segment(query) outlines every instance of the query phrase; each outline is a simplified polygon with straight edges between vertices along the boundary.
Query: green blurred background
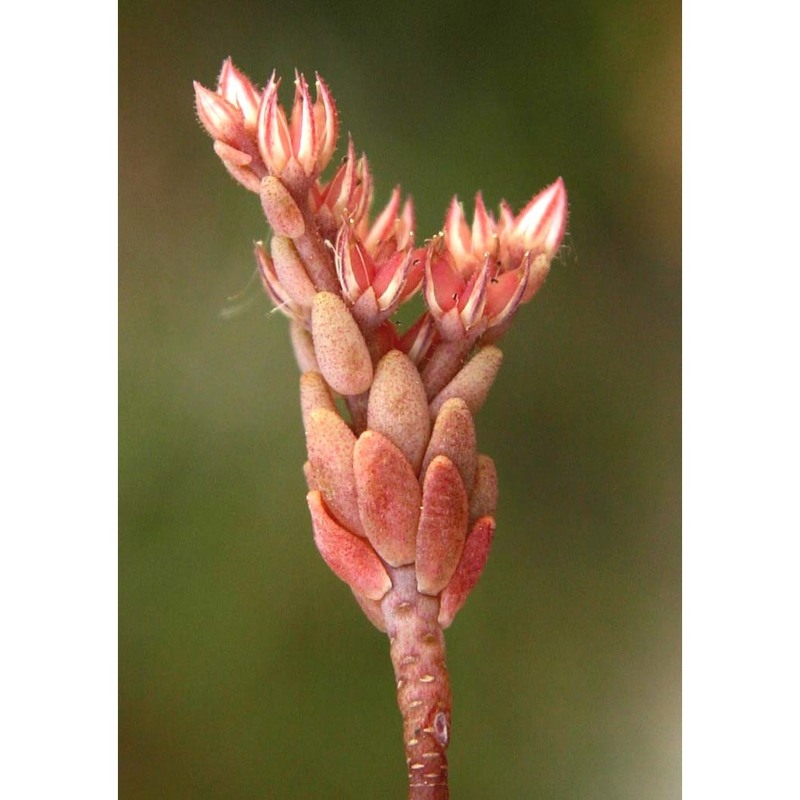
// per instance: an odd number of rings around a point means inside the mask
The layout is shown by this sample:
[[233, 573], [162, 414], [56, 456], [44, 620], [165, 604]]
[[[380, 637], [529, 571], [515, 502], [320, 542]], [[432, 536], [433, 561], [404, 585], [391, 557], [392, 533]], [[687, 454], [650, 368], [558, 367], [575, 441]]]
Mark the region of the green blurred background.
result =
[[227, 55], [262, 86], [273, 66], [284, 76], [288, 102], [293, 68], [323, 74], [337, 100], [343, 128], [370, 157], [380, 206], [398, 182], [415, 197], [420, 238], [439, 230], [449, 198], [457, 192], [469, 208], [478, 188], [492, 207], [504, 197], [516, 209], [560, 174], [567, 184], [571, 211], [566, 243], [546, 285], [504, 340], [505, 364], [478, 421], [479, 447], [497, 461], [501, 484], [497, 534], [486, 572], [447, 637], [455, 704], [451, 765], [453, 798], [578, 798], [658, 800], [680, 796], [680, 65], [680, 3], [623, 2], [367, 4], [352, 2], [123, 2], [120, 9], [120, 459], [119, 688], [120, 796], [128, 798], [401, 798], [405, 794], [402, 743], [387, 645], [315, 552], [304, 497], [304, 444], [297, 403], [297, 381], [284, 318], [273, 314], [253, 277], [252, 241], [267, 234], [257, 198], [229, 180], [194, 116], [192, 78], [211, 87]]

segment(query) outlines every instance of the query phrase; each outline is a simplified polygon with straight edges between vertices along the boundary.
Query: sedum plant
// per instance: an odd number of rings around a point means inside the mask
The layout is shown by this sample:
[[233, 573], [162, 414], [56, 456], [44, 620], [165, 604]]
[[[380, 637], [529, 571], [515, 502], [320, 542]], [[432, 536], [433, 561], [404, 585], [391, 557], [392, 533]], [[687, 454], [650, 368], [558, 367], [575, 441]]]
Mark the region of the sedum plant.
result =
[[[261, 91], [228, 60], [224, 62], [215, 92], [195, 83], [196, 112], [225, 168], [238, 182], [258, 196], [273, 235], [268, 243], [256, 242], [255, 256], [266, 293], [288, 319], [300, 376], [300, 403], [307, 444], [307, 498], [316, 546], [333, 573], [346, 583], [369, 621], [388, 636], [403, 730], [410, 799], [449, 798], [446, 751], [451, 737], [451, 698], [443, 635], [478, 581], [487, 559], [495, 527], [497, 476], [492, 458], [478, 452], [474, 417], [486, 398], [503, 358], [497, 344], [520, 306], [532, 299], [544, 282], [564, 234], [567, 217], [566, 191], [560, 178], [538, 194], [517, 215], [503, 202], [495, 218], [477, 194], [472, 225], [455, 197], [447, 212], [442, 232], [423, 242], [417, 242], [413, 205], [396, 187], [384, 209], [372, 215], [373, 181], [366, 155], [357, 156], [350, 136], [343, 159], [326, 181], [323, 176], [336, 148], [339, 126], [335, 101], [319, 75], [313, 103], [305, 77], [296, 73], [294, 99], [290, 115], [280, 106], [275, 73]], [[421, 290], [427, 308], [407, 331], [399, 331], [392, 318], [399, 307]]]

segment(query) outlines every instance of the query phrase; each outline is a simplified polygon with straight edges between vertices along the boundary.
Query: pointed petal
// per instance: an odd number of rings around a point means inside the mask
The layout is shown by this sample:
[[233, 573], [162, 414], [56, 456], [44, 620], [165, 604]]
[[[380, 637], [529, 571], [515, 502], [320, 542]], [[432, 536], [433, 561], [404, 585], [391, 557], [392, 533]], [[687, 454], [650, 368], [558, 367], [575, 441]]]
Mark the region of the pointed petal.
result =
[[475, 210], [471, 235], [471, 249], [473, 254], [481, 256], [488, 249], [487, 245], [494, 232], [494, 221], [488, 213], [483, 200], [481, 192], [477, 192], [475, 202]]
[[315, 173], [317, 140], [315, 128], [314, 114], [307, 83], [303, 75], [296, 72], [295, 77], [296, 93], [291, 118], [290, 128], [293, 154], [307, 176]]
[[391, 588], [391, 580], [376, 554], [367, 541], [355, 535], [335, 522], [327, 512], [319, 492], [313, 491], [308, 493], [307, 500], [312, 518], [315, 542], [320, 553], [327, 564], [335, 574], [355, 591], [371, 600], [380, 600]]
[[246, 130], [251, 134], [256, 131], [261, 94], [247, 77], [237, 69], [229, 56], [224, 62], [218, 81], [218, 92], [229, 101], [241, 109]]
[[449, 626], [478, 581], [487, 561], [495, 528], [495, 520], [489, 516], [478, 519], [467, 537], [461, 559], [449, 584], [442, 592], [438, 620], [443, 629]]
[[207, 89], [195, 80], [194, 84], [197, 115], [205, 129], [213, 139], [223, 141], [236, 147], [242, 147], [246, 141], [244, 131], [244, 119], [240, 109], [220, 95]]
[[524, 249], [536, 253], [544, 251], [551, 259], [559, 247], [566, 228], [568, 208], [566, 192], [563, 181], [560, 176], [556, 181], [534, 197], [516, 218], [512, 236], [520, 241]]
[[446, 217], [444, 229], [444, 239], [447, 250], [451, 252], [458, 263], [462, 262], [471, 255], [471, 240], [469, 228], [466, 221], [463, 208], [455, 195], [451, 201]]
[[395, 224], [400, 204], [400, 191], [399, 187], [395, 187], [389, 201], [376, 220], [364, 241], [365, 246], [372, 252], [374, 252], [379, 243], [389, 238], [394, 234]]
[[523, 259], [522, 265], [516, 270], [499, 274], [493, 279], [491, 284], [488, 288], [487, 301], [485, 312], [491, 326], [497, 326], [502, 325], [511, 319], [521, 303], [528, 286], [530, 274], [530, 259], [527, 253]]
[[419, 365], [421, 361], [427, 354], [436, 336], [436, 328], [433, 319], [429, 313], [424, 313], [400, 339], [399, 348], [406, 353], [415, 365]]
[[415, 540], [420, 511], [421, 491], [413, 469], [401, 451], [390, 441], [378, 432], [367, 430], [361, 435], [356, 443], [354, 454], [354, 467], [359, 509], [362, 524], [367, 537], [380, 556], [391, 565], [397, 567], [414, 562], [415, 555]]
[[375, 272], [374, 262], [364, 246], [359, 241], [349, 224], [345, 223], [340, 227], [334, 251], [334, 257], [337, 275], [345, 297], [353, 303], [371, 285]]
[[396, 252], [388, 261], [384, 262], [377, 268], [373, 284], [381, 311], [386, 311], [393, 308], [399, 301], [402, 296], [413, 258], [413, 250]]
[[259, 111], [257, 133], [259, 151], [264, 162], [272, 175], [280, 175], [292, 154], [288, 125], [283, 110], [279, 105], [277, 92], [280, 80], [276, 80], [274, 71], [262, 95]]
[[467, 532], [468, 516], [468, 504], [466, 492], [457, 467], [445, 456], [436, 456], [426, 471], [423, 485], [422, 506], [416, 544], [416, 561], [415, 566], [418, 590], [424, 594], [435, 595], [442, 591], [451, 580], [461, 557]]
[[335, 102], [328, 88], [319, 74], [316, 73], [316, 101], [314, 110], [315, 116], [315, 127], [318, 139], [317, 172], [321, 173], [329, 162], [335, 150], [338, 133], [338, 115]]
[[491, 258], [487, 255], [479, 271], [463, 305], [459, 304], [460, 310], [460, 317], [466, 331], [470, 331], [482, 317], [486, 305], [487, 289], [489, 283], [490, 271], [492, 267]]

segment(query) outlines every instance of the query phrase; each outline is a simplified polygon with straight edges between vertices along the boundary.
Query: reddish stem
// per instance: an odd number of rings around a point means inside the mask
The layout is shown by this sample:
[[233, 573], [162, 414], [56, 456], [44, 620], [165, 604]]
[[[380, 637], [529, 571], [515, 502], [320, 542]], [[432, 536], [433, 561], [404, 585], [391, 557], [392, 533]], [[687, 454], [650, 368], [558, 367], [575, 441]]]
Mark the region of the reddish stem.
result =
[[409, 800], [448, 800], [449, 796], [446, 751], [450, 738], [451, 698], [449, 680], [445, 659], [444, 634], [438, 623], [439, 599], [417, 592], [414, 566], [390, 569], [393, 586], [381, 603], [390, 643], [390, 650], [396, 678], [398, 703], [403, 719], [403, 732], [409, 783]]

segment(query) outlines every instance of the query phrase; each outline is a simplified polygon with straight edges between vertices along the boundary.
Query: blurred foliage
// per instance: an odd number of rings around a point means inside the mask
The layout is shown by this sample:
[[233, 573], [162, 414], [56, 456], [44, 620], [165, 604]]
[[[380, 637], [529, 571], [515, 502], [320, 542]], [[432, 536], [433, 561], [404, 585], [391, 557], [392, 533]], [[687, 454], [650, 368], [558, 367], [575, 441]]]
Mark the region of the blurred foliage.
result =
[[297, 380], [284, 319], [272, 313], [254, 277], [251, 242], [267, 233], [257, 199], [229, 180], [193, 114], [192, 78], [211, 86], [226, 55], [262, 84], [275, 66], [290, 85], [292, 68], [323, 74], [339, 104], [343, 128], [370, 157], [381, 205], [397, 182], [414, 195], [421, 238], [439, 230], [450, 196], [457, 192], [469, 208], [478, 188], [492, 207], [505, 197], [516, 209], [560, 174], [567, 183], [571, 212], [567, 242], [547, 284], [503, 341], [505, 364], [478, 421], [479, 447], [497, 460], [501, 483], [497, 539], [484, 577], [447, 636], [455, 705], [451, 768], [454, 798], [677, 798], [680, 793], [680, 4], [619, 2], [381, 4], [300, 2], [120, 3], [120, 558], [119, 697], [120, 793], [123, 798], [353, 798], [404, 797], [404, 764], [388, 647], [314, 550], [304, 497], [304, 446], [297, 405]]

